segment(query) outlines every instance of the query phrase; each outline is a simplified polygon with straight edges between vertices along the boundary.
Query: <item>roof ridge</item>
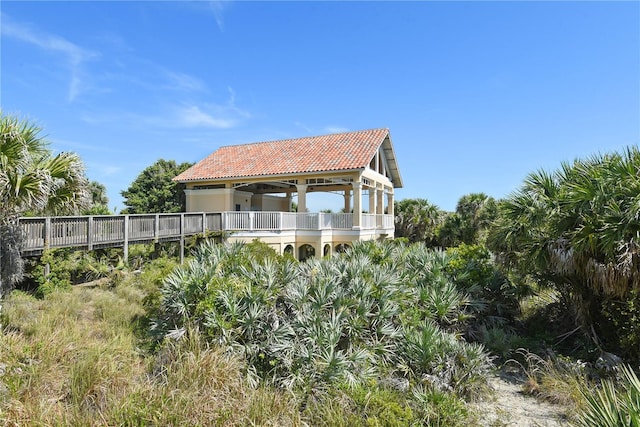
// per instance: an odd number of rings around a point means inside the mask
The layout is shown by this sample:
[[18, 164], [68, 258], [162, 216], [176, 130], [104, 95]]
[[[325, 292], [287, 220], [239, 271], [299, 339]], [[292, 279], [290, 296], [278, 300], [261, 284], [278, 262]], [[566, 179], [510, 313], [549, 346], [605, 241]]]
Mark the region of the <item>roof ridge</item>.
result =
[[359, 130], [333, 133], [299, 137], [265, 141], [259, 141], [247, 143], [240, 143], [228, 145], [221, 145], [218, 149], [234, 147], [253, 145], [265, 144], [269, 144], [279, 142], [286, 142], [304, 139], [309, 139], [325, 137], [339, 135], [348, 134], [352, 134], [368, 132], [373, 131], [380, 131], [384, 130], [389, 132], [389, 128], [372, 128], [366, 129]]

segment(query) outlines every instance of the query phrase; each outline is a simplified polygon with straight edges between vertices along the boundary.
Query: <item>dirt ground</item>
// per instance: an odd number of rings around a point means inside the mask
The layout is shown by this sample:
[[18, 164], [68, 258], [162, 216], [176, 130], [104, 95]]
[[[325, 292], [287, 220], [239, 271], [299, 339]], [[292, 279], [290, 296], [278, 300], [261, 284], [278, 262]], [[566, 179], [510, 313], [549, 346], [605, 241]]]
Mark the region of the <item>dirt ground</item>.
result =
[[475, 405], [481, 415], [479, 420], [482, 427], [557, 427], [569, 425], [564, 415], [567, 409], [562, 406], [551, 404], [521, 393], [523, 380], [518, 375], [511, 375], [503, 371], [490, 380], [490, 384], [494, 391], [494, 395]]

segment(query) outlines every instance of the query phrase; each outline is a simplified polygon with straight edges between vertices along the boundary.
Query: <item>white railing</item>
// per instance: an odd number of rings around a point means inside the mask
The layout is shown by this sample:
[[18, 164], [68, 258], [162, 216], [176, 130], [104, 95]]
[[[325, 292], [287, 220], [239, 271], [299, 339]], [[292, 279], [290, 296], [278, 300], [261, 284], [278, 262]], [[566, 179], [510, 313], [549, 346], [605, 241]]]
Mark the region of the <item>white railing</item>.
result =
[[251, 216], [250, 220], [253, 220], [253, 230], [279, 230], [281, 227], [282, 220], [280, 212], [250, 212]]
[[294, 230], [296, 229], [297, 219], [298, 214], [297, 213], [289, 212], [285, 212], [281, 213], [282, 217], [281, 230]]
[[[23, 218], [19, 220], [25, 236], [23, 251], [37, 251], [49, 247], [85, 247], [90, 248], [122, 245], [129, 242], [138, 242], [182, 239], [186, 236], [213, 231], [247, 232], [262, 231], [305, 230], [352, 230], [354, 221], [353, 214], [341, 213], [301, 213], [279, 212], [219, 212], [217, 213], [186, 213], [100, 216], [56, 217]], [[362, 214], [360, 228], [367, 230], [383, 230], [388, 233], [394, 226], [393, 215]]]
[[395, 220], [393, 215], [382, 215], [382, 228], [387, 229], [394, 229], [395, 227]]
[[364, 229], [374, 229], [377, 227], [377, 223], [376, 219], [377, 215], [373, 214], [362, 214], [362, 219], [361, 228]]
[[353, 215], [348, 213], [320, 213], [321, 223], [321, 229], [352, 229], [353, 225]]

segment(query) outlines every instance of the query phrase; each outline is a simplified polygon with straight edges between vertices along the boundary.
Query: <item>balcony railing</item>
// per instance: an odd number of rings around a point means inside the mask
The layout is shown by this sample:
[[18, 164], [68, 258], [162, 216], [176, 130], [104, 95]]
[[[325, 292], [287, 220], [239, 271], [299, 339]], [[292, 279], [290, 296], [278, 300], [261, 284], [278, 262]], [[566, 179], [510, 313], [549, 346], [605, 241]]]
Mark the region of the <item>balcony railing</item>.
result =
[[[19, 220], [25, 236], [23, 252], [39, 251], [45, 248], [74, 247], [85, 247], [89, 249], [124, 245], [130, 243], [176, 240], [192, 235], [213, 231], [244, 232], [271, 232], [309, 230], [353, 230], [353, 214], [343, 213], [300, 213], [278, 212], [219, 212], [215, 213], [187, 213], [130, 215], [55, 217], [25, 217]], [[382, 233], [388, 233], [394, 229], [393, 215], [362, 214], [360, 230], [378, 230]]]

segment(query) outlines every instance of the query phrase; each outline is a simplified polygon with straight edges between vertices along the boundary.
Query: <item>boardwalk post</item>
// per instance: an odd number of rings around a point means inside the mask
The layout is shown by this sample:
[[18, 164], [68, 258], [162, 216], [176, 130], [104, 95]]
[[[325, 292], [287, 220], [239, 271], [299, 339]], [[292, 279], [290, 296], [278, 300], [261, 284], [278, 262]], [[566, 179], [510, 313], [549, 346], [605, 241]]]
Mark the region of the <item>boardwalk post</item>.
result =
[[185, 222], [184, 213], [181, 213], [180, 216], [180, 264], [183, 264], [184, 260], [184, 250]]
[[93, 249], [93, 245], [94, 225], [93, 216], [89, 216], [87, 220], [88, 220], [87, 227], [87, 247], [88, 251]]
[[160, 218], [159, 214], [155, 214], [154, 225], [154, 242], [159, 242], [159, 235], [160, 237], [159, 228], [159, 222], [160, 224], [159, 218]]
[[160, 252], [160, 239], [160, 216], [159, 214], [155, 214], [154, 219], [154, 232], [153, 236], [154, 250], [154, 256], [159, 256]]
[[128, 263], [128, 255], [129, 225], [129, 215], [125, 215], [124, 217], [123, 226], [123, 230], [124, 240], [123, 244], [124, 260], [125, 264]]
[[[51, 218], [46, 216], [44, 227], [44, 251], [46, 251], [50, 248], [51, 240]], [[44, 267], [44, 275], [46, 279], [50, 273], [50, 266], [47, 262]]]

